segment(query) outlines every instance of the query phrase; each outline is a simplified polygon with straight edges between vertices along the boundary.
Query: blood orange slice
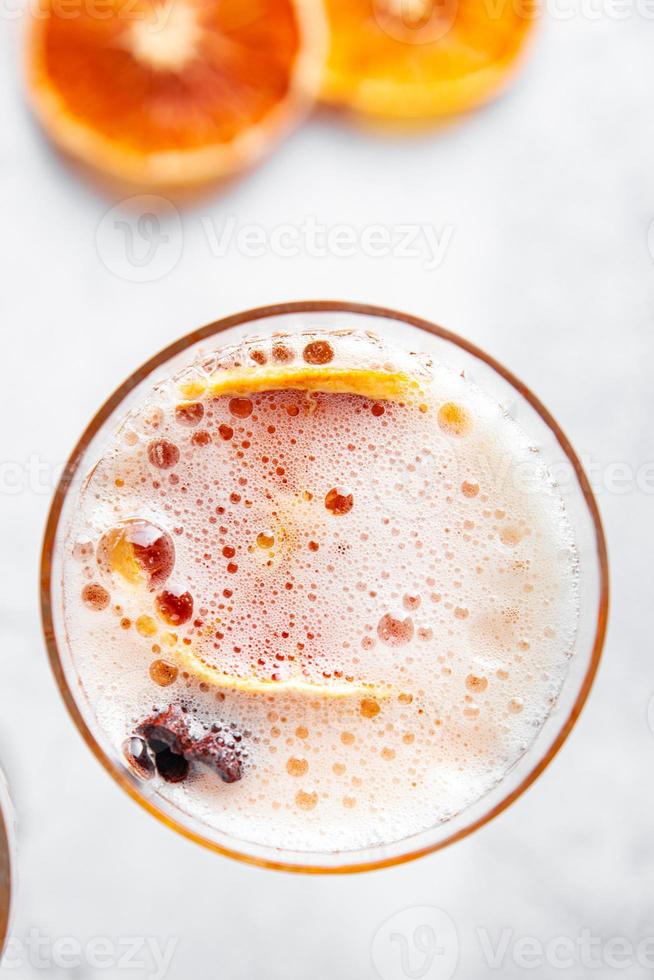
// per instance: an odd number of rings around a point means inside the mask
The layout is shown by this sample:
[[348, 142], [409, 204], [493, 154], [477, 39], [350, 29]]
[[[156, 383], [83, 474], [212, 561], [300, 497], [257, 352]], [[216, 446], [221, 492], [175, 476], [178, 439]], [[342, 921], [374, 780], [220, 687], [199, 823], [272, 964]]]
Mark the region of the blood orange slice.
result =
[[536, 16], [535, 0], [324, 0], [332, 38], [323, 83], [323, 100], [369, 116], [392, 120], [418, 120], [446, 116], [473, 108], [491, 99], [507, 81], [523, 48]]
[[300, 0], [107, 0], [68, 0], [63, 6], [56, 0], [44, 0], [31, 25], [28, 52], [29, 86], [35, 110], [50, 136], [66, 152], [111, 177], [142, 187], [191, 187], [229, 176], [256, 162], [311, 104], [319, 84], [324, 52], [324, 26], [321, 6]]

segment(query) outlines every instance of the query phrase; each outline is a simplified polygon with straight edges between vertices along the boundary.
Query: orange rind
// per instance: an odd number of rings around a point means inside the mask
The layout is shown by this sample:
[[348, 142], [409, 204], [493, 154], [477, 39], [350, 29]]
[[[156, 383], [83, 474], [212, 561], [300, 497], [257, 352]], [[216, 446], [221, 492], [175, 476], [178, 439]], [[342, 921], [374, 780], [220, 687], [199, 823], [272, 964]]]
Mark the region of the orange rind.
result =
[[190, 400], [206, 396], [215, 398], [232, 395], [237, 396], [276, 390], [294, 390], [314, 393], [353, 394], [372, 399], [394, 401], [406, 401], [417, 396], [421, 389], [418, 381], [405, 372], [363, 368], [325, 367], [303, 365], [291, 366], [285, 365], [260, 368], [240, 368], [219, 370], [207, 378], [198, 377], [184, 380], [180, 385], [180, 393], [185, 399]]
[[387, 699], [392, 693], [390, 687], [354, 681], [332, 681], [316, 682], [308, 680], [302, 676], [294, 676], [281, 680], [261, 678], [253, 675], [241, 676], [226, 672], [208, 663], [190, 648], [178, 647], [176, 651], [176, 658], [182, 670], [188, 671], [199, 681], [226, 691], [230, 690], [244, 694], [283, 695], [295, 695], [339, 699], [369, 698], [377, 700]]

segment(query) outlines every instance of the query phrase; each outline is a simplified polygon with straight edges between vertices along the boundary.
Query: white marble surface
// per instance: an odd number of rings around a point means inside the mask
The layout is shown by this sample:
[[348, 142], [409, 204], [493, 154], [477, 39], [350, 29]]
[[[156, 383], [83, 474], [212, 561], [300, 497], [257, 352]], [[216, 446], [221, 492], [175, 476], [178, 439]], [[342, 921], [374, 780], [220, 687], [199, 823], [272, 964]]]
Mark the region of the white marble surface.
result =
[[[64, 167], [45, 146], [24, 109], [19, 64], [21, 19], [3, 13], [0, 34], [0, 185], [2, 434], [0, 751], [19, 818], [21, 883], [14, 933], [23, 944], [35, 929], [44, 940], [39, 967], [17, 944], [2, 976], [149, 977], [151, 966], [123, 970], [111, 956], [80, 963], [55, 966], [47, 942], [104, 937], [116, 946], [126, 935], [178, 942], [167, 975], [172, 980], [266, 977], [270, 980], [374, 978], [376, 964], [384, 980], [525, 975], [523, 937], [564, 942], [530, 964], [533, 977], [646, 977], [654, 962], [651, 943], [637, 954], [599, 943], [620, 936], [635, 946], [654, 932], [654, 740], [646, 718], [654, 681], [651, 617], [653, 496], [631, 481], [621, 493], [599, 488], [613, 562], [613, 612], [605, 658], [595, 690], [571, 740], [548, 771], [512, 809], [465, 842], [414, 864], [370, 875], [323, 879], [262, 872], [211, 855], [172, 834], [127, 800], [93, 760], [65, 713], [46, 664], [37, 611], [37, 558], [50, 494], [30, 458], [57, 466], [104, 395], [155, 349], [204, 321], [253, 305], [298, 298], [347, 298], [395, 306], [444, 323], [491, 351], [534, 388], [605, 476], [609, 465], [622, 462], [635, 471], [653, 458], [654, 266], [648, 248], [648, 228], [654, 213], [653, 22], [644, 4], [598, 3], [581, 7], [562, 3], [542, 28], [526, 70], [513, 90], [492, 108], [440, 134], [394, 142], [316, 120], [288, 141], [266, 165], [227, 193], [185, 212], [166, 247], [182, 249], [174, 269], [153, 282], [127, 282], [120, 236], [95, 237], [110, 204]], [[425, 269], [425, 257], [310, 256], [211, 254], [206, 220], [221, 226], [231, 216], [241, 225], [300, 224], [308, 215], [329, 226], [422, 223], [453, 232], [440, 267]], [[403, 909], [434, 905], [449, 915], [458, 933], [458, 967], [451, 924], [441, 916], [441, 949], [431, 966], [416, 946], [405, 970], [392, 931], [414, 940], [414, 927], [432, 921], [418, 910], [374, 936], [386, 919]], [[495, 965], [484, 951], [485, 935], [507, 946]]]

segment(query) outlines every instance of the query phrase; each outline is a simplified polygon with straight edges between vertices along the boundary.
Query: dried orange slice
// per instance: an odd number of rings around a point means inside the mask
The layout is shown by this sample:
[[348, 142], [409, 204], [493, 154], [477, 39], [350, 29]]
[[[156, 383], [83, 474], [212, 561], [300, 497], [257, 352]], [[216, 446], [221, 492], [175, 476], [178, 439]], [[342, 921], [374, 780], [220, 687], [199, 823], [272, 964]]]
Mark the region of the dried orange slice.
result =
[[219, 370], [208, 378], [186, 379], [180, 386], [180, 392], [186, 400], [206, 395], [217, 397], [228, 395], [244, 395], [258, 392], [284, 389], [311, 392], [355, 394], [370, 398], [392, 401], [401, 401], [416, 396], [420, 390], [419, 382], [404, 372], [368, 368], [326, 367], [300, 365], [262, 368], [240, 368]]
[[190, 187], [229, 176], [256, 162], [311, 104], [320, 82], [325, 37], [322, 8], [301, 0], [93, 0], [44, 0], [32, 22], [28, 50], [29, 89], [36, 112], [50, 136], [66, 152], [109, 176], [142, 187]]
[[279, 695], [290, 694], [326, 698], [346, 699], [368, 697], [377, 700], [385, 700], [393, 694], [390, 688], [376, 685], [342, 681], [326, 681], [322, 683], [306, 680], [300, 675], [283, 680], [266, 679], [255, 676], [240, 676], [222, 671], [204, 660], [190, 648], [178, 647], [175, 654], [182, 668], [192, 674], [200, 681], [224, 690], [231, 690], [246, 694], [268, 694]]
[[445, 116], [473, 108], [489, 100], [505, 83], [514, 67], [536, 15], [535, 0], [324, 0], [332, 37], [323, 83], [323, 97], [325, 101], [380, 119], [413, 121]]

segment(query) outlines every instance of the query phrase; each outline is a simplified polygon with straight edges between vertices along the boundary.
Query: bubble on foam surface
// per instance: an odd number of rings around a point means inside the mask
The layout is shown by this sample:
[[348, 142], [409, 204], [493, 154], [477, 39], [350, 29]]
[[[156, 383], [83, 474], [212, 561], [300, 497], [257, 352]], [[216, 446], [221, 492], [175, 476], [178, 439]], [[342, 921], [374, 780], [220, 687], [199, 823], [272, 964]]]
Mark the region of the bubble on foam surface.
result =
[[[66, 625], [75, 664], [104, 736], [120, 749], [146, 715], [174, 704], [184, 705], [199, 737], [219, 724], [247, 732], [248, 754], [241, 781], [225, 786], [208, 770], [196, 766], [182, 784], [161, 783], [159, 792], [188, 814], [234, 837], [297, 850], [351, 849], [396, 840], [448, 819], [488, 791], [527, 749], [556, 699], [575, 636], [577, 616], [576, 557], [570, 526], [561, 499], [524, 433], [495, 403], [464, 378], [438, 364], [387, 347], [374, 337], [346, 332], [256, 339], [206, 357], [157, 387], [125, 420], [85, 482], [68, 532], [64, 569]], [[164, 582], [136, 588], [128, 575], [105, 575], [96, 547], [112, 529], [137, 520], [161, 529], [174, 544], [174, 567]], [[259, 371], [367, 371], [380, 387], [365, 393], [295, 390], [282, 381], [268, 390], [225, 390], [214, 384], [236, 372], [252, 378]], [[254, 694], [225, 680], [292, 681], [313, 687]], [[384, 379], [402, 372], [419, 384], [385, 398]], [[88, 603], [89, 584], [107, 591], [108, 602]], [[120, 551], [121, 562], [130, 570], [130, 552]]]

